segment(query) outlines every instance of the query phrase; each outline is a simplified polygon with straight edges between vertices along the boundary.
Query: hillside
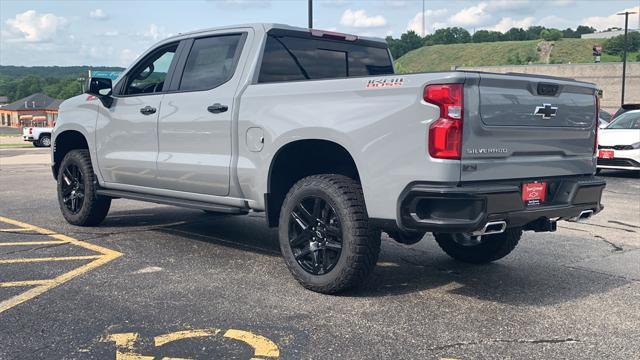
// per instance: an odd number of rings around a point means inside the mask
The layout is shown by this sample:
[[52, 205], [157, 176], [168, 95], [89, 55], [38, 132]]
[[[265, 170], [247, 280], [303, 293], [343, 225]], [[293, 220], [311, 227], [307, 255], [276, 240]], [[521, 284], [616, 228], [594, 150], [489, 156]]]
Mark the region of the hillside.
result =
[[[402, 73], [436, 71], [443, 71], [450, 70], [452, 66], [483, 66], [536, 63], [547, 63], [546, 58], [537, 50], [540, 40], [531, 40], [529, 41], [516, 41], [485, 43], [476, 43], [441, 45], [427, 46], [412, 51], [399, 58], [396, 62], [397, 71]], [[563, 39], [552, 42], [553, 46], [548, 57], [548, 63], [593, 63], [592, 48], [594, 44], [602, 43], [602, 39]], [[608, 62], [621, 61], [619, 56], [603, 54], [601, 62]], [[634, 61], [638, 52], [629, 54], [629, 59]]]

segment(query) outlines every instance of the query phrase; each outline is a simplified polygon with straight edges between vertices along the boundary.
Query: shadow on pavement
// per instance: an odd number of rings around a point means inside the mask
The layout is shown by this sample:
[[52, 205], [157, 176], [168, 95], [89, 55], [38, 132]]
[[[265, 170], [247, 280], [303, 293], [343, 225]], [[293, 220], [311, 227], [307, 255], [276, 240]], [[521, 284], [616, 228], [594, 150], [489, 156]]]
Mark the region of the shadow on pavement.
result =
[[[401, 247], [385, 237], [380, 259], [374, 272], [365, 284], [359, 288], [346, 292], [342, 296], [359, 298], [393, 296], [422, 292], [437, 288], [449, 293], [487, 301], [516, 305], [541, 306], [567, 302], [601, 293], [629, 284], [628, 280], [594, 272], [572, 268], [553, 260], [542, 258], [533, 260], [526, 254], [518, 254], [518, 249], [507, 259], [486, 265], [468, 265], [451, 260], [435, 246], [429, 245], [425, 251]], [[115, 212], [104, 222], [103, 227], [115, 227], [161, 225], [165, 223], [186, 222], [178, 225], [161, 226], [152, 230], [179, 237], [276, 257], [280, 256], [277, 229], [267, 228], [263, 214], [251, 214], [243, 216], [206, 214], [202, 212], [169, 207], [157, 207], [150, 209], [141, 209], [124, 212]], [[434, 241], [428, 236], [423, 242]]]

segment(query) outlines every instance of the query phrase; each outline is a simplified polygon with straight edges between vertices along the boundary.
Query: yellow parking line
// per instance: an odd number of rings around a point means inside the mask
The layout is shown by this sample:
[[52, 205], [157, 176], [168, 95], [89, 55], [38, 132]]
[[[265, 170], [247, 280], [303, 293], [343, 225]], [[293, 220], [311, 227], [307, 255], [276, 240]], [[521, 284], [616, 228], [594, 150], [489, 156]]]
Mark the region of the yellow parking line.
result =
[[31, 229], [27, 228], [2, 228], [1, 230], [0, 228], [0, 232], [22, 232], [31, 231]]
[[206, 337], [213, 336], [217, 334], [222, 330], [218, 329], [201, 329], [199, 330], [191, 330], [179, 331], [171, 333], [158, 336], [154, 337], [155, 346], [158, 347], [170, 342], [181, 340], [189, 338], [202, 337]]
[[230, 329], [225, 332], [224, 337], [241, 341], [253, 347], [254, 349], [254, 359], [261, 357], [272, 357], [277, 358], [280, 356], [278, 346], [270, 340], [262, 336], [246, 331], [233, 329]]
[[24, 281], [4, 282], [0, 282], [0, 287], [17, 287], [30, 286], [43, 285], [47, 285], [51, 284], [53, 280], [49, 279], [45, 279], [47, 280], [28, 280]]
[[77, 256], [59, 257], [37, 258], [30, 258], [8, 259], [4, 259], [0, 260], [0, 264], [28, 263], [37, 262], [45, 262], [62, 261], [85, 260], [97, 259], [102, 258], [102, 255], [90, 255], [88, 256]]
[[58, 240], [55, 240], [51, 241], [36, 241], [20, 242], [16, 242], [0, 243], [0, 246], [17, 246], [36, 245], [43, 245], [56, 244], [60, 244], [69, 243], [66, 241]]
[[59, 233], [15, 220], [0, 216], [0, 222], [19, 227], [28, 231], [33, 231], [40, 234], [48, 236], [57, 240], [66, 242], [101, 254], [93, 256], [84, 256], [49, 258], [15, 259], [0, 260], [0, 264], [14, 263], [19, 262], [54, 261], [85, 260], [94, 260], [75, 269], [58, 276], [43, 284], [35, 287], [6, 300], [0, 302], [0, 313], [12, 308], [24, 302], [34, 298], [49, 290], [82, 274], [105, 264], [123, 255], [116, 251], [93, 244], [78, 240]]

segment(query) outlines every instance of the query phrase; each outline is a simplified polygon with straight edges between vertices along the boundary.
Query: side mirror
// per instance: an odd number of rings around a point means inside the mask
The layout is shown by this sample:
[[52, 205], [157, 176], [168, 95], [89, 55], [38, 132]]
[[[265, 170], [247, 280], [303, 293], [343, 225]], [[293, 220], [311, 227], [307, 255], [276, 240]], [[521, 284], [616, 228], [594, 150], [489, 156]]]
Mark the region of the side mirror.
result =
[[98, 97], [102, 103], [105, 107], [110, 108], [113, 102], [112, 93], [112, 83], [111, 79], [106, 78], [102, 78], [92, 77], [89, 83], [89, 87], [87, 93], [94, 96]]

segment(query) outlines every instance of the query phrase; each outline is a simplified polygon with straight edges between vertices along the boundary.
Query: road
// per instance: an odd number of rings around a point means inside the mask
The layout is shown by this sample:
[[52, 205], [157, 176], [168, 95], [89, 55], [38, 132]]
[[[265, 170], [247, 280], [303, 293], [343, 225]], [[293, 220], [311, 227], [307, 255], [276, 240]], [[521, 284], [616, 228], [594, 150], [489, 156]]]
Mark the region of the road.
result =
[[[514, 254], [487, 266], [472, 266], [454, 262], [438, 249], [430, 235], [414, 246], [399, 245], [384, 236], [381, 256], [372, 278], [359, 289], [337, 296], [322, 295], [302, 289], [289, 274], [279, 254], [276, 230], [267, 228], [263, 214], [240, 216], [209, 215], [198, 211], [123, 200], [114, 200], [109, 217], [99, 228], [81, 228], [68, 225], [60, 216], [46, 149], [0, 150], [0, 327], [0, 359], [152, 359], [156, 357], [190, 358], [285, 359], [311, 358], [534, 359], [578, 358], [599, 359], [639, 358], [640, 346], [640, 178], [630, 173], [603, 172], [608, 182], [603, 201], [607, 209], [587, 223], [561, 223], [557, 233], [526, 233]], [[18, 165], [26, 155], [30, 164]]]

